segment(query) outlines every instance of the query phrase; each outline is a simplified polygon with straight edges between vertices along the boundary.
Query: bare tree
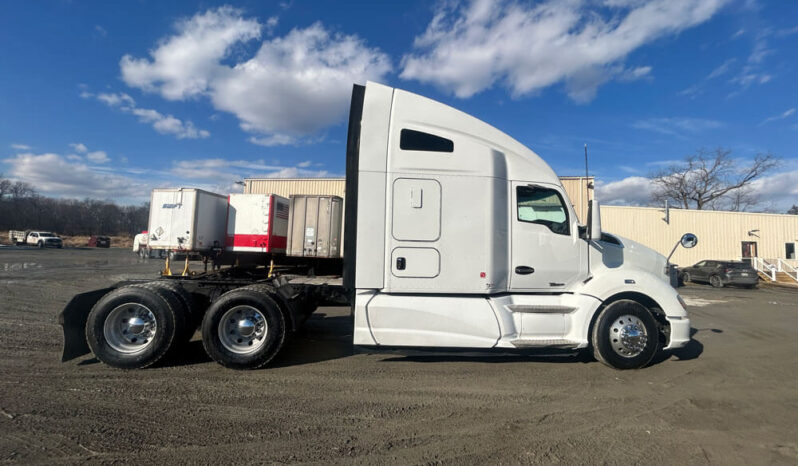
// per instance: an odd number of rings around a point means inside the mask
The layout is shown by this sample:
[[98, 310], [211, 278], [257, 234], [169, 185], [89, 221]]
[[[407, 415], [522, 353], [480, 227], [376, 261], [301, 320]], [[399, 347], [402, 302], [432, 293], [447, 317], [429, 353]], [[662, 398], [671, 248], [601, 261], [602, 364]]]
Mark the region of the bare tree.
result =
[[669, 201], [686, 209], [709, 210], [723, 209], [736, 210], [746, 210], [756, 205], [758, 201], [750, 183], [779, 166], [780, 159], [772, 154], [758, 154], [750, 164], [745, 164], [731, 157], [731, 150], [719, 148], [711, 151], [701, 149], [695, 154], [688, 156], [682, 164], [676, 164], [651, 175], [653, 186], [652, 201], [659, 203]]
[[787, 214], [796, 215], [798, 215], [798, 205], [793, 205], [787, 212]]

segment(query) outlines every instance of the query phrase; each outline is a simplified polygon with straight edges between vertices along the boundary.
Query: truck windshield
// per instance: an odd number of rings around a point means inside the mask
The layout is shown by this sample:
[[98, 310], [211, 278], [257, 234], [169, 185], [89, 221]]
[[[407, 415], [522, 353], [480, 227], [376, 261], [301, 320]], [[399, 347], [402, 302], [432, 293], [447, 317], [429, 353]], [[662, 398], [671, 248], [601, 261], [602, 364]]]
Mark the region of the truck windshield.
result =
[[517, 195], [518, 221], [540, 224], [546, 226], [554, 233], [566, 235], [570, 234], [568, 222], [568, 215], [563, 201], [559, 193], [552, 189], [529, 186], [519, 186], [517, 189]]
[[52, 233], [48, 232], [40, 232], [39, 235], [41, 237], [55, 237], [56, 235]]

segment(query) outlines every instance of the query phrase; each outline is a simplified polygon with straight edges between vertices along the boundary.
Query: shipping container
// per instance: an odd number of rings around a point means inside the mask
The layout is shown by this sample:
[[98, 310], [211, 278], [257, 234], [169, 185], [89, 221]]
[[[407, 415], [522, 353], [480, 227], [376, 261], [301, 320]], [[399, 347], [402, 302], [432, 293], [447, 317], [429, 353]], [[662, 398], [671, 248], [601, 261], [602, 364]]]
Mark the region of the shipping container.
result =
[[170, 188], [166, 189], [153, 189], [151, 197], [148, 245], [150, 249], [164, 249], [203, 252], [222, 247], [225, 241], [225, 230], [227, 211], [227, 197], [203, 190], [190, 188]]
[[290, 198], [290, 207], [287, 252], [289, 256], [337, 258], [342, 257], [341, 248], [343, 198], [335, 196], [297, 195]]
[[289, 200], [283, 197], [272, 194], [230, 194], [228, 204], [227, 233], [225, 247], [227, 251], [238, 252], [277, 253], [284, 253], [286, 249], [289, 213]]

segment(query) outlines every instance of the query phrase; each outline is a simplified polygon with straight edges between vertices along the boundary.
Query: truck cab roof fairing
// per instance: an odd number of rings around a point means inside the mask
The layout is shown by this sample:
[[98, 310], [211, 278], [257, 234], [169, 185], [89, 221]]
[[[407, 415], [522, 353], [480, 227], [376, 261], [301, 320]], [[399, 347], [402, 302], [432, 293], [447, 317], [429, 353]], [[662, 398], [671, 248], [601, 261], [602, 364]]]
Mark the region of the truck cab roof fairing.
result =
[[[388, 144], [399, 149], [401, 131], [405, 129], [427, 133], [431, 135], [455, 141], [455, 150], [449, 157], [428, 157], [424, 151], [405, 151], [405, 156], [388, 161], [385, 165], [388, 172], [410, 173], [420, 171], [428, 174], [436, 172], [453, 174], [497, 177], [503, 179], [545, 183], [561, 186], [561, 182], [552, 169], [534, 152], [510, 136], [485, 122], [443, 103], [399, 89], [391, 89], [393, 93], [390, 134]], [[367, 85], [367, 99], [371, 87], [386, 87], [370, 81]], [[476, 148], [483, 150], [465, 150], [464, 144]], [[378, 155], [370, 152], [367, 157]], [[491, 163], [485, 157], [494, 158]]]

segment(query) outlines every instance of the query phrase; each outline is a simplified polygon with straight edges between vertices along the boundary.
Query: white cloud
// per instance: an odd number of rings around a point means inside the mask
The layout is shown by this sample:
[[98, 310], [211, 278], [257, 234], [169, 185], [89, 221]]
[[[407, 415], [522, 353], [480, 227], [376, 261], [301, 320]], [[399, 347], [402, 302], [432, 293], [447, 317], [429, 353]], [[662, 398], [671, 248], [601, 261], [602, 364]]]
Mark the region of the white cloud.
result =
[[86, 154], [86, 159], [94, 163], [109, 163], [110, 159], [104, 151], [94, 151]]
[[31, 148], [29, 145], [17, 143], [13, 143], [9, 145], [12, 149], [17, 150], [25, 151], [26, 150], [31, 150]]
[[96, 98], [110, 107], [117, 108], [123, 112], [137, 116], [140, 122], [151, 124], [156, 131], [162, 134], [168, 134], [173, 135], [179, 139], [191, 139], [206, 138], [210, 136], [210, 132], [206, 130], [196, 128], [193, 122], [180, 120], [172, 115], [164, 115], [156, 110], [137, 107], [134, 99], [126, 93], [99, 93]]
[[108, 33], [106, 29], [99, 25], [95, 25], [94, 28], [95, 33], [100, 37], [106, 37]]
[[216, 158], [214, 159], [203, 159], [183, 160], [174, 162], [170, 172], [173, 178], [187, 179], [218, 192], [231, 192], [238, 189], [234, 183], [248, 177], [281, 178], [299, 177], [308, 178], [334, 176], [327, 170], [308, 170], [309, 162], [303, 162], [293, 166], [284, 166], [266, 163], [262, 161], [230, 160]]
[[[751, 184], [752, 190], [764, 207], [777, 212], [784, 212], [793, 205], [798, 203], [798, 169], [787, 171], [769, 176], [756, 180]], [[798, 165], [798, 161], [793, 160], [793, 166]]]
[[721, 76], [727, 73], [730, 69], [732, 65], [736, 62], [736, 58], [731, 58], [726, 60], [720, 65], [714, 69], [709, 75], [707, 75], [706, 79], [713, 79]]
[[[751, 183], [751, 194], [759, 201], [755, 210], [765, 209], [774, 212], [783, 213], [794, 204], [798, 204], [798, 159], [789, 159], [786, 164], [787, 170], [776, 174], [760, 178]], [[596, 198], [604, 205], [627, 205], [644, 206], [651, 205], [652, 184], [649, 178], [638, 176], [632, 176], [616, 181], [605, 183], [596, 181]]]
[[599, 202], [603, 205], [628, 205], [643, 206], [650, 205], [650, 200], [652, 189], [652, 184], [649, 178], [638, 176], [631, 176], [620, 180], [607, 183], [597, 181], [596, 186], [596, 196]]
[[696, 134], [708, 130], [717, 129], [723, 127], [724, 123], [714, 120], [696, 118], [674, 117], [667, 117], [665, 118], [653, 118], [640, 120], [632, 124], [633, 128], [651, 131], [670, 136], [683, 137], [687, 134]]
[[[415, 39], [415, 52], [403, 56], [401, 77], [433, 84], [464, 99], [495, 85], [506, 87], [516, 96], [527, 95], [563, 81], [570, 97], [578, 101], [589, 100], [604, 81], [618, 78], [618, 69], [624, 69], [622, 63], [632, 51], [659, 38], [674, 34], [708, 20], [722, 7], [726, 0], [664, 0], [642, 1], [611, 0], [600, 3], [581, 0], [567, 1], [550, 0], [539, 4], [526, 5], [513, 1], [472, 0], [467, 6], [453, 6], [449, 3], [442, 3], [424, 33]], [[647, 74], [646, 67], [637, 67], [638, 73]]]
[[228, 6], [204, 12], [177, 23], [175, 34], [160, 41], [148, 58], [135, 58], [127, 54], [120, 62], [123, 80], [130, 86], [157, 93], [169, 100], [208, 97], [216, 109], [234, 114], [240, 121], [242, 129], [256, 134], [249, 141], [263, 145], [295, 144], [297, 140], [344, 120], [353, 82], [382, 79], [391, 69], [389, 57], [377, 49], [368, 47], [358, 36], [331, 32], [318, 22], [304, 29], [293, 29], [287, 35], [262, 42], [256, 54], [248, 60], [238, 61], [233, 66], [227, 65], [236, 46], [259, 37], [263, 28], [257, 20], [244, 18], [240, 10]]
[[767, 118], [760, 123], [760, 126], [775, 121], [782, 120], [788, 118], [794, 114], [796, 110], [795, 108], [791, 108], [778, 115], [772, 116]]
[[112, 173], [106, 173], [96, 170], [81, 162], [72, 162], [58, 154], [52, 153], [39, 154], [25, 153], [3, 160], [9, 167], [9, 174], [12, 178], [30, 183], [36, 191], [52, 196], [81, 197], [88, 197], [108, 199], [146, 198], [150, 188], [147, 183]]
[[81, 153], [85, 153], [89, 150], [88, 149], [86, 145], [82, 143], [72, 143], [68, 145], [73, 148], [76, 152]]
[[207, 92], [210, 82], [221, 69], [219, 61], [228, 56], [232, 45], [261, 37], [261, 26], [257, 20], [243, 18], [240, 10], [228, 6], [224, 6], [177, 22], [175, 26], [176, 33], [172, 36], [161, 40], [156, 48], [150, 51], [152, 59], [142, 58], [135, 58], [130, 55], [124, 55], [120, 62], [122, 78], [128, 85], [150, 91], [157, 92], [169, 100], [177, 100]]

